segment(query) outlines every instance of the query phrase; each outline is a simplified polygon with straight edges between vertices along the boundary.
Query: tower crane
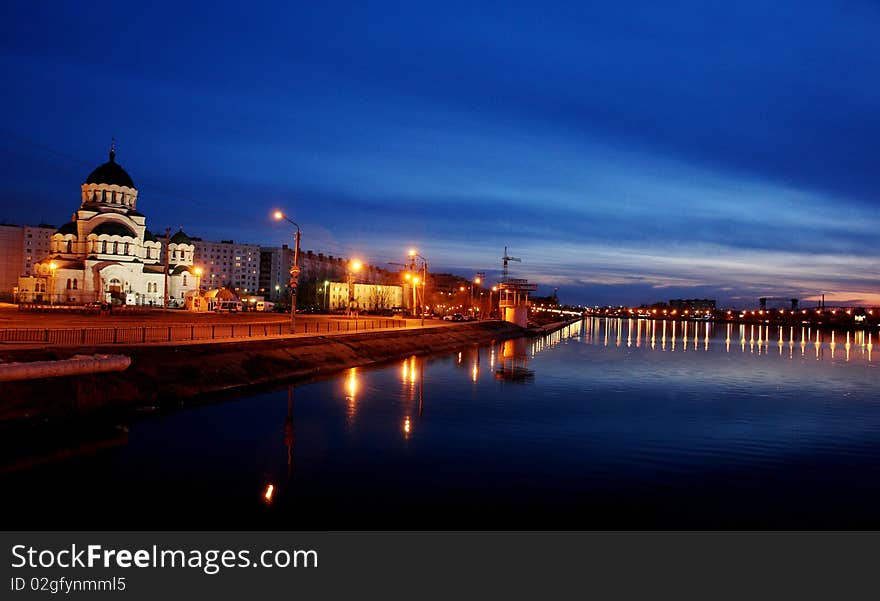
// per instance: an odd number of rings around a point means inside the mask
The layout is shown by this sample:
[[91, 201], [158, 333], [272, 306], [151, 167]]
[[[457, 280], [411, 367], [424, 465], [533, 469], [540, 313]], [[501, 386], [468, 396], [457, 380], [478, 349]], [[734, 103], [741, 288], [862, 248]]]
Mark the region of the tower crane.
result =
[[508, 248], [506, 245], [504, 251], [504, 255], [502, 258], [503, 265], [502, 280], [503, 282], [507, 282], [509, 278], [509, 271], [508, 267], [510, 261], [521, 262], [523, 261], [520, 258], [509, 256], [508, 252]]

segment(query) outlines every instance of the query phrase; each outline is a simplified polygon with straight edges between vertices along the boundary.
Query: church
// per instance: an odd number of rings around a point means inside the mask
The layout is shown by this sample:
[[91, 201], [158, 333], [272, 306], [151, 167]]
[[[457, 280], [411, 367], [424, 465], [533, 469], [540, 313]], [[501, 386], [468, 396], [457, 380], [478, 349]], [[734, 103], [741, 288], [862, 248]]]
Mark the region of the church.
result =
[[146, 229], [146, 216], [136, 210], [138, 192], [131, 177], [116, 161], [115, 144], [109, 152], [109, 160], [93, 170], [81, 187], [81, 201], [70, 222], [63, 225], [52, 235], [49, 255], [35, 264], [34, 275], [19, 278], [19, 297], [22, 302], [65, 304], [107, 303], [146, 306], [163, 306], [167, 281], [169, 306], [184, 306], [186, 296], [199, 288], [199, 273], [193, 266], [194, 245], [182, 230], [169, 239], [166, 272], [164, 241]]

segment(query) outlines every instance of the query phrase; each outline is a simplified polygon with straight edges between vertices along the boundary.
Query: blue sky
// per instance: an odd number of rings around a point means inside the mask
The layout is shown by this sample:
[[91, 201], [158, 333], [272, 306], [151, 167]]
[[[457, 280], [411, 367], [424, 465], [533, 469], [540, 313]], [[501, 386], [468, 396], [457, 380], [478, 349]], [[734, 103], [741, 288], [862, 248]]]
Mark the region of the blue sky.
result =
[[105, 157], [111, 136], [117, 138], [118, 158], [140, 189], [139, 207], [154, 230], [181, 225], [191, 235], [275, 244], [289, 238], [289, 231], [268, 219], [272, 209], [280, 206], [302, 224], [304, 248], [362, 258], [377, 264], [401, 260], [413, 245], [437, 268], [470, 275], [479, 270], [497, 274], [504, 245], [524, 261], [515, 274], [560, 289], [563, 300], [584, 303], [639, 303], [700, 295], [747, 307], [766, 294], [880, 303], [880, 276], [877, 265], [880, 115], [880, 4], [873, 2], [746, 2], [734, 3], [668, 2], [581, 3], [523, 2], [218, 3], [209, 10], [172, 4], [6, 2], [1, 10], [9, 31], [0, 42], [0, 63], [8, 85], [0, 100], [0, 157], [5, 185], [0, 193], [0, 220], [19, 223], [65, 222], [78, 203], [80, 182]]

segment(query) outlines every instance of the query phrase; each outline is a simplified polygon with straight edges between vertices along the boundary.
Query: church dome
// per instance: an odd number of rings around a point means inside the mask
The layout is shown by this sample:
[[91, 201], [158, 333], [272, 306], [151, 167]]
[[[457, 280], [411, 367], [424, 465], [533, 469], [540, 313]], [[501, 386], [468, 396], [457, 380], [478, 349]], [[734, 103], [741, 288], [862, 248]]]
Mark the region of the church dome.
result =
[[170, 243], [177, 244], [192, 244], [191, 239], [184, 233], [182, 229], [175, 234], [170, 238]]
[[86, 180], [84, 184], [99, 184], [123, 186], [134, 189], [134, 184], [130, 176], [120, 165], [115, 162], [115, 149], [111, 148], [109, 156], [109, 161], [102, 164], [92, 171]]

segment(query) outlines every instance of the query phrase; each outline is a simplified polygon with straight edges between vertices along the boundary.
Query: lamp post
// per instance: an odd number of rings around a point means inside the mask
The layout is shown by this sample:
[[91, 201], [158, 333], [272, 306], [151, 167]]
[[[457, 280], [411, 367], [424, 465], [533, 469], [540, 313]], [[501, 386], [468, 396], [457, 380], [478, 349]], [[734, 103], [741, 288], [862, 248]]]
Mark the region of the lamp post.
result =
[[57, 266], [55, 262], [50, 262], [49, 269], [50, 267], [50, 276], [49, 303], [51, 307], [53, 304], [53, 300], [55, 288], [56, 279], [56, 272]]
[[494, 308], [493, 303], [493, 293], [497, 291], [498, 290], [497, 286], [493, 286], [490, 291], [489, 315], [489, 318], [491, 318], [493, 313]]
[[[421, 281], [424, 292], [422, 296], [422, 302], [419, 306], [419, 313], [420, 315], [423, 311], [427, 292], [427, 270], [428, 266], [426, 258], [418, 253], [415, 249], [410, 249], [409, 254], [411, 261], [411, 270], [415, 272], [415, 259], [418, 258], [422, 260], [422, 270]], [[416, 303], [414, 300], [414, 312], [415, 310]]]
[[478, 276], [474, 278], [471, 284], [471, 315], [474, 316], [475, 310], [474, 312], [475, 292], [475, 287], [481, 283], [482, 279]]
[[420, 277], [416, 276], [412, 278], [413, 301], [413, 317], [418, 316], [420, 312], [416, 314], [416, 309], [418, 306], [418, 287], [420, 283]]
[[201, 289], [201, 277], [203, 272], [201, 268], [197, 267], [198, 268], [195, 268], [194, 272], [197, 277], [197, 284], [196, 288], [200, 293]]
[[301, 233], [300, 226], [279, 210], [274, 213], [275, 220], [285, 220], [296, 227], [293, 265], [290, 271], [291, 305], [291, 314], [290, 330], [293, 335], [295, 332], [296, 305], [298, 278], [300, 270], [298, 263]]
[[361, 269], [362, 263], [358, 260], [353, 260], [349, 263], [348, 278], [348, 309], [347, 316], [351, 317], [351, 309], [355, 298], [354, 293], [354, 274]]
[[325, 279], [323, 289], [323, 303], [325, 311], [329, 312], [329, 306], [327, 294], [328, 291], [329, 281]]

